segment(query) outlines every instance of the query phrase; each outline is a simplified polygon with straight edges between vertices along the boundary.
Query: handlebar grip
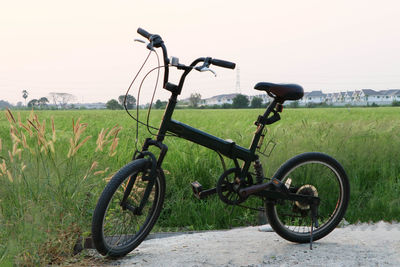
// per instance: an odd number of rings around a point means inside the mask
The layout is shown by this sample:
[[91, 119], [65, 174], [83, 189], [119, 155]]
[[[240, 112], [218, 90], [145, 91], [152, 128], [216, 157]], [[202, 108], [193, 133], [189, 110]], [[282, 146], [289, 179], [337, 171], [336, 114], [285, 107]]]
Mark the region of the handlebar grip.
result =
[[145, 30], [139, 27], [137, 30], [137, 34], [138, 33], [147, 39], [151, 39], [149, 38], [153, 35], [149, 33]]
[[235, 63], [223, 60], [216, 59], [212, 59], [211, 62], [211, 64], [221, 67], [232, 69], [235, 69], [236, 64]]

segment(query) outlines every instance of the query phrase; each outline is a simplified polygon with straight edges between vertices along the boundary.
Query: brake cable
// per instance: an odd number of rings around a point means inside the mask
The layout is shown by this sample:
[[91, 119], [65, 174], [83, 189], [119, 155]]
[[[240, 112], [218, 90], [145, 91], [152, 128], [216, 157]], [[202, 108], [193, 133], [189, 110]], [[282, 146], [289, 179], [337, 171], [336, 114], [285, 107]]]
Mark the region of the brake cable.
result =
[[[166, 66], [160, 66], [160, 62], [158, 54], [155, 50], [151, 50], [147, 56], [145, 60], [133, 79], [128, 88], [125, 95], [123, 105], [127, 113], [130, 117], [136, 121], [136, 125], [135, 146], [136, 150], [138, 150], [137, 146], [139, 138], [139, 124], [146, 126], [147, 130], [151, 135], [156, 136], [150, 129], [159, 131], [159, 128], [149, 125], [149, 119], [150, 115], [152, 106], [154, 99], [158, 84], [160, 72], [160, 68], [164, 68]], [[158, 70], [157, 75], [156, 81], [152, 97], [148, 110], [146, 123], [140, 121], [139, 116], [139, 112], [140, 94], [144, 81], [150, 73], [154, 71], [154, 70]], [[155, 53], [157, 57], [158, 66], [154, 68], [147, 72], [143, 79], [142, 79], [138, 90], [136, 108], [136, 118], [130, 113], [127, 107], [127, 97], [132, 87], [138, 76], [147, 62], [150, 56], [151, 52]], [[164, 136], [169, 136], [178, 137], [175, 134], [166, 135]]]

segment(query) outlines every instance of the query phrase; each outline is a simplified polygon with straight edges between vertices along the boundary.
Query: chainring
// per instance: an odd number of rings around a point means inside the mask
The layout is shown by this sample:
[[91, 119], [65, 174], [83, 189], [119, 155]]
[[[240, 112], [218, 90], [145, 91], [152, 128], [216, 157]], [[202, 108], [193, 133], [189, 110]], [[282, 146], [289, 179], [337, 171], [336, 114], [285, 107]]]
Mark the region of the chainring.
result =
[[216, 190], [220, 199], [225, 203], [229, 205], [236, 205], [242, 203], [248, 198], [240, 196], [238, 192], [242, 188], [247, 187], [253, 185], [253, 181], [252, 177], [250, 173], [248, 173], [245, 180], [241, 184], [239, 177], [236, 175], [242, 170], [235, 168], [231, 168], [226, 171], [222, 174], [217, 182]]

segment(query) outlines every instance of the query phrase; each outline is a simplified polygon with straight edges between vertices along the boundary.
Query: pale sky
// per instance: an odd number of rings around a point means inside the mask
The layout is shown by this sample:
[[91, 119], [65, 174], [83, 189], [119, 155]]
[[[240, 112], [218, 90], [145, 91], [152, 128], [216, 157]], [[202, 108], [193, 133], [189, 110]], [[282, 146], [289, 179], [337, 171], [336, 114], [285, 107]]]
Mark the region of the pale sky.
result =
[[[260, 93], [252, 88], [258, 82], [297, 83], [303, 86], [305, 91], [318, 90], [333, 92], [369, 88], [377, 90], [400, 87], [400, 1], [353, 1], [289, 0], [271, 1], [219, 1], [215, 0], [191, 1], [143, 1], [125, 0], [103, 1], [96, 0], [74, 1], [38, 0], [34, 1], [2, 0], [0, 7], [0, 98], [14, 104], [23, 100], [21, 90], [29, 91], [29, 100], [46, 96], [51, 92], [71, 93], [77, 97], [78, 102], [105, 102], [124, 93], [148, 52], [143, 45], [132, 40], [140, 37], [135, 31], [139, 27], [161, 35], [168, 49], [169, 55], [179, 57], [181, 63], [188, 64], [197, 57], [208, 56], [235, 62], [240, 69], [240, 85], [241, 93], [252, 95]], [[212, 74], [195, 72], [189, 77], [180, 99], [185, 98], [196, 91], [204, 98], [219, 94], [235, 92], [237, 72], [213, 66], [218, 75], [215, 79]], [[142, 103], [148, 101], [152, 91], [153, 75], [143, 87]], [[160, 88], [156, 98], [167, 99], [169, 93]], [[156, 60], [153, 55], [147, 69], [155, 66]], [[131, 93], [136, 97], [137, 89]]]

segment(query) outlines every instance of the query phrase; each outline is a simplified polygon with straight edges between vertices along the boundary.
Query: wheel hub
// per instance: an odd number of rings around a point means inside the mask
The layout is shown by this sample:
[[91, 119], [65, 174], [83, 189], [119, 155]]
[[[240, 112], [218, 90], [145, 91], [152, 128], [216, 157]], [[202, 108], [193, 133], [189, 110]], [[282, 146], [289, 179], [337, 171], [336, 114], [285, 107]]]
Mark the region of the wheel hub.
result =
[[[311, 196], [318, 197], [318, 192], [316, 188], [312, 185], [304, 185], [300, 187], [296, 193], [297, 194], [306, 195]], [[310, 205], [308, 204], [297, 201], [295, 201], [296, 206], [302, 210], [306, 210], [310, 209]]]

